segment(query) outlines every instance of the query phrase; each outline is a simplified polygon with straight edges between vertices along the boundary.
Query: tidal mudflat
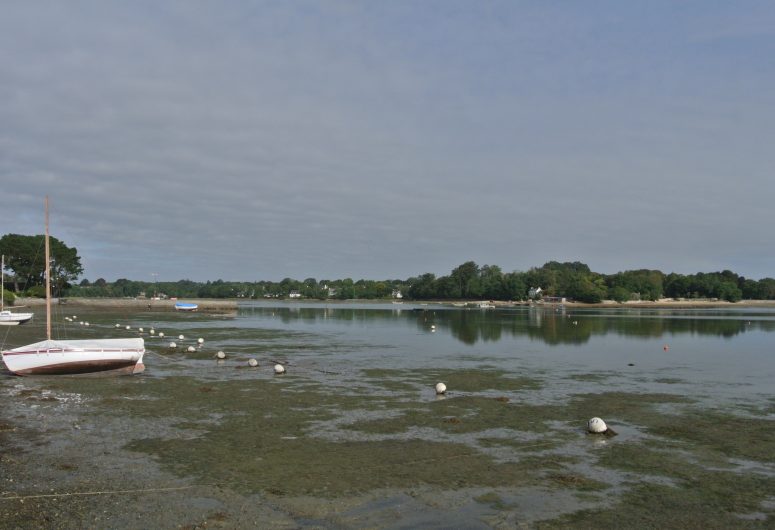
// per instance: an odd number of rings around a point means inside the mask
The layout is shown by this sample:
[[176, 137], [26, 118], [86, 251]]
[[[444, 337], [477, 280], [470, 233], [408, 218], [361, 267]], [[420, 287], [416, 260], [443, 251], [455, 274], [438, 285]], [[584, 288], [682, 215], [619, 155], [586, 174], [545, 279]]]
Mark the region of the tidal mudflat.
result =
[[[77, 308], [91, 326], [70, 325], [68, 337], [138, 334], [141, 326], [148, 350], [144, 375], [121, 378], [0, 378], [0, 517], [6, 527], [215, 528], [271, 527], [284, 528], [550, 528], [554, 527], [767, 528], [775, 519], [775, 357], [772, 350], [775, 313], [770, 308], [741, 311], [562, 311], [555, 309], [470, 310], [404, 305], [252, 304], [231, 315], [112, 311]], [[601, 416], [619, 433], [613, 439], [586, 434], [586, 421], [593, 416]], [[24, 326], [5, 336], [6, 343], [23, 344], [39, 329]], [[288, 368], [286, 375], [275, 376], [271, 367], [280, 361]], [[433, 385], [445, 381], [448, 393], [437, 397]]]

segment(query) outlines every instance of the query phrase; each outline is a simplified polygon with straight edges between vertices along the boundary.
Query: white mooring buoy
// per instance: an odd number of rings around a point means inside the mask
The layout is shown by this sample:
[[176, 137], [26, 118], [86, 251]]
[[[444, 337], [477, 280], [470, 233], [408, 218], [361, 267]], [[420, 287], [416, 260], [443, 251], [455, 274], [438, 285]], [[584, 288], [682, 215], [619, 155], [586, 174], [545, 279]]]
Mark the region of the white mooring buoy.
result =
[[435, 388], [436, 394], [441, 395], [445, 394], [447, 389], [446, 385], [442, 382], [440, 382], [435, 385]]
[[204, 343], [204, 339], [199, 337], [197, 341], [199, 345], [202, 345]]
[[144, 328], [143, 327], [139, 327], [138, 330], [141, 334], [142, 333], [144, 332]]
[[115, 328], [119, 328], [122, 326], [118, 323], [116, 323], [115, 326]]
[[159, 338], [163, 338], [165, 336], [163, 332], [161, 332], [158, 334]]
[[193, 346], [189, 346], [187, 349], [188, 352], [191, 353], [195, 352], [196, 351], [194, 347]]
[[131, 328], [131, 326], [127, 325], [125, 327], [126, 330], [130, 330]]
[[152, 327], [149, 331], [150, 336], [151, 335], [154, 335], [155, 333], [155, 331]]
[[222, 360], [226, 358], [226, 356], [225, 352], [221, 351], [218, 351], [216, 355], [217, 358]]
[[170, 342], [169, 344], [169, 348], [173, 348], [173, 349], [177, 347], [177, 344], [174, 342]]
[[254, 358], [250, 358], [248, 361], [249, 366], [253, 367], [257, 367], [258, 365], [258, 361]]
[[183, 336], [182, 334], [178, 336], [178, 339], [182, 341], [183, 340], [185, 339], [184, 334]]
[[605, 422], [600, 417], [594, 417], [589, 420], [587, 425], [587, 429], [590, 434], [602, 434], [608, 436], [615, 436], [617, 433], [608, 427]]
[[285, 373], [285, 371], [286, 371], [284, 366], [280, 364], [275, 364], [274, 367], [274, 373], [280, 375]]

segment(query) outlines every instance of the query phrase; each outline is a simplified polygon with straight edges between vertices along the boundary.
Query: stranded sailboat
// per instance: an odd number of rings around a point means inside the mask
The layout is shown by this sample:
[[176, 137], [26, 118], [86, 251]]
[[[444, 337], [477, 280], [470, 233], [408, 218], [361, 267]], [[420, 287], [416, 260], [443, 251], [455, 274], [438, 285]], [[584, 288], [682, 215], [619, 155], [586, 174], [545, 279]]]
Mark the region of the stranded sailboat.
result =
[[143, 371], [144, 342], [142, 338], [74, 340], [51, 340], [51, 306], [48, 210], [48, 197], [45, 199], [45, 248], [46, 270], [45, 280], [46, 296], [46, 326], [47, 340], [2, 352], [2, 358], [8, 370], [17, 375], [91, 374], [120, 375], [138, 373]]
[[17, 325], [25, 323], [32, 319], [34, 313], [20, 313], [22, 312], [14, 313], [9, 310], [5, 310], [4, 305], [4, 255], [0, 260], [0, 325]]

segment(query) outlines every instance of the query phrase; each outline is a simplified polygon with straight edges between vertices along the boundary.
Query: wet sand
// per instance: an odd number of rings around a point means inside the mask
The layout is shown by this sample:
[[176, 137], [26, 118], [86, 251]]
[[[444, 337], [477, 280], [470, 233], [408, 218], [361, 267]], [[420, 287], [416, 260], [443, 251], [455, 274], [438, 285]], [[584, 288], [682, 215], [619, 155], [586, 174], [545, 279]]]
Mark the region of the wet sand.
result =
[[[67, 307], [82, 307], [130, 310], [175, 311], [175, 305], [178, 300], [156, 300], [137, 298], [62, 298], [51, 301], [58, 309], [63, 310]], [[197, 311], [209, 312], [236, 311], [239, 303], [235, 300], [209, 299], [184, 299], [185, 303], [194, 303], [198, 305]], [[17, 298], [15, 306], [45, 306], [45, 299], [32, 298]]]

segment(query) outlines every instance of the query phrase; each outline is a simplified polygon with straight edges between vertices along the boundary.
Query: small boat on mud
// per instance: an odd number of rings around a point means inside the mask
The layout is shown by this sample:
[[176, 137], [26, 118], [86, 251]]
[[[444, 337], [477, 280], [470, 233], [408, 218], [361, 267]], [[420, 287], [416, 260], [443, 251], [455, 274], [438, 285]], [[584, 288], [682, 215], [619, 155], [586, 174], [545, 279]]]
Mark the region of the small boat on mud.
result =
[[8, 310], [0, 310], [0, 325], [10, 326], [11, 325], [18, 325], [23, 324], [31, 320], [33, 316], [33, 313], [12, 312]]
[[2, 357], [9, 371], [17, 375], [70, 375], [83, 374], [116, 375], [129, 375], [142, 372], [144, 368], [142, 361], [144, 351], [144, 342], [142, 338], [126, 338], [120, 339], [73, 340], [47, 340], [2, 352]]
[[29, 321], [33, 318], [33, 313], [13, 312], [4, 308], [4, 255], [0, 260], [0, 325], [6, 325], [6, 326], [23, 324]]
[[50, 253], [49, 242], [48, 211], [48, 200], [46, 196], [45, 207], [45, 217], [46, 303], [46, 340], [1, 352], [3, 361], [10, 372], [17, 375], [74, 375], [78, 374], [103, 375], [129, 375], [144, 371], [143, 356], [145, 351], [143, 338], [94, 339], [88, 340], [52, 340], [51, 325]]
[[179, 311], [196, 311], [198, 308], [198, 304], [193, 303], [177, 302], [176, 301], [174, 308]]

